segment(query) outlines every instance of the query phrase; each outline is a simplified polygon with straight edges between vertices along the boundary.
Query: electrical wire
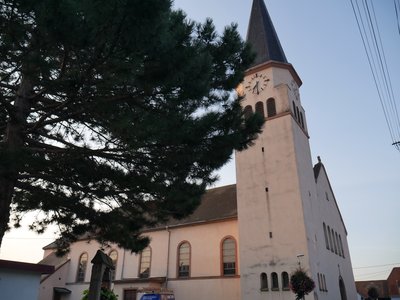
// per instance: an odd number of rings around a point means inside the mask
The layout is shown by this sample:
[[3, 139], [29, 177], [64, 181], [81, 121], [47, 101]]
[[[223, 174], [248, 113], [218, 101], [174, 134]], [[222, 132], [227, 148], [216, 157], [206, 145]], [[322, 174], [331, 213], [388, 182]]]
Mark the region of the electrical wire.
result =
[[[400, 119], [392, 84], [391, 78], [380, 32], [374, 6], [372, 1], [364, 0], [350, 0], [350, 1], [360, 34], [373, 78], [378, 95], [379, 100], [382, 108], [393, 145], [400, 151]], [[400, 34], [400, 23], [399, 19], [400, 11], [400, 0], [394, 0], [397, 24]], [[359, 1], [363, 4], [360, 9]]]
[[396, 0], [394, 0], [395, 9], [397, 24], [399, 34], [400, 36], [400, 0], [397, 0], [397, 3]]
[[353, 267], [353, 269], [360, 269], [373, 268], [384, 267], [398, 265], [400, 266], [400, 263], [393, 263], [389, 264], [379, 265], [367, 266], [357, 267]]

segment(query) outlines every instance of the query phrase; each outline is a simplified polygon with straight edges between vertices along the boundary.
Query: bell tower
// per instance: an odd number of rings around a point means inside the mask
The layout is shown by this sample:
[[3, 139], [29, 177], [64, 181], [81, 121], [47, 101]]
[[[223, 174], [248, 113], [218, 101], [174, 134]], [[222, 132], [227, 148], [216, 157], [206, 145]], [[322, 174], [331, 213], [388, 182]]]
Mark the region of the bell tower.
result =
[[255, 63], [247, 70], [243, 83], [237, 89], [246, 96], [242, 104], [246, 114], [257, 113], [264, 116], [265, 122], [263, 130], [253, 146], [244, 151], [236, 153], [236, 164], [241, 288], [241, 299], [293, 299], [293, 293], [289, 291], [289, 276], [301, 263], [306, 269], [309, 265], [309, 249], [314, 237], [308, 236], [307, 220], [311, 204], [311, 197], [315, 197], [316, 191], [305, 112], [301, 104], [299, 91], [302, 81], [291, 64], [287, 60], [263, 0], [253, 0], [251, 15], [247, 35], [247, 39], [256, 53]]

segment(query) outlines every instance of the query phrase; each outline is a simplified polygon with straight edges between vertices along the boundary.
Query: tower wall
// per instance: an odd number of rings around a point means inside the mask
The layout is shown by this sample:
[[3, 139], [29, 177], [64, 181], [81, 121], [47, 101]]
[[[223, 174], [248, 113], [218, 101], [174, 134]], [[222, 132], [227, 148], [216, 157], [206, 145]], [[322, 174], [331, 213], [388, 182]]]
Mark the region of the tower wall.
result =
[[[309, 264], [309, 258], [308, 251], [310, 238], [307, 233], [307, 218], [309, 202], [309, 198], [316, 194], [315, 189], [315, 184], [306, 129], [294, 117], [292, 102], [297, 101], [297, 106], [301, 107], [299, 100], [295, 99], [293, 91], [293, 78], [289, 69], [267, 66], [265, 70], [261, 70], [247, 75], [244, 80], [243, 89], [246, 94], [243, 106], [251, 105], [255, 111], [256, 103], [262, 101], [265, 105], [267, 100], [273, 98], [276, 105], [276, 116], [267, 116], [263, 131], [253, 146], [246, 150], [236, 154], [239, 236], [241, 267], [241, 281], [242, 299], [265, 299], [265, 293], [277, 299], [292, 299], [294, 295], [283, 287], [282, 272], [290, 273], [296, 269], [300, 261], [303, 267], [308, 268]], [[263, 80], [268, 79], [268, 85], [259, 93], [253, 91], [253, 87], [257, 84], [254, 76]], [[268, 274], [268, 291], [260, 289], [260, 277], [262, 273]], [[277, 273], [279, 285], [278, 290], [273, 290], [271, 278], [273, 272]]]

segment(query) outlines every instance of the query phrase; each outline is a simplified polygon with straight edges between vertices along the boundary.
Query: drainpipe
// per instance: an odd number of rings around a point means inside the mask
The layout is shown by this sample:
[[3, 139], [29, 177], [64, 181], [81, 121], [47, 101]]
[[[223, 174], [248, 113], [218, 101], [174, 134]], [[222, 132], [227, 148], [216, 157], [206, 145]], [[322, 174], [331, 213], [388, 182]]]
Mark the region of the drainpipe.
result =
[[124, 274], [125, 262], [125, 257], [126, 249], [124, 249], [123, 252], [122, 266], [121, 269], [121, 280], [125, 279], [124, 278]]
[[169, 265], [170, 243], [171, 231], [170, 231], [168, 226], [165, 227], [165, 228], [168, 233], [168, 237], [167, 250], [167, 259], [166, 272], [166, 276], [165, 287], [167, 290], [168, 286], [169, 270]]

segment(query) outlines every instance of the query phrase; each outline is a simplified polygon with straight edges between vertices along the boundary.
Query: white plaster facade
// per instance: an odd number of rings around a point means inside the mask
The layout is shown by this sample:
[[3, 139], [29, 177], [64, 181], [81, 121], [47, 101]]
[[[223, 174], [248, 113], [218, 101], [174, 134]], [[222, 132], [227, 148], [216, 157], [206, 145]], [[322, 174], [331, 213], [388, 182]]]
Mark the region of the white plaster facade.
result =
[[[224, 238], [230, 237], [238, 241], [238, 231], [236, 218], [227, 220], [197, 225], [167, 228], [161, 230], [145, 232], [151, 239], [151, 263], [149, 279], [139, 279], [139, 272], [140, 256], [129, 251], [116, 247], [106, 248], [104, 252], [109, 253], [113, 250], [118, 251], [115, 280], [113, 287], [114, 291], [119, 295], [119, 299], [123, 299], [124, 290], [137, 289], [173, 289], [176, 299], [240, 299], [240, 293], [239, 276], [231, 276], [227, 277], [221, 276], [220, 247]], [[42, 281], [39, 300], [52, 300], [54, 287], [65, 287], [72, 293], [63, 295], [61, 299], [80, 299], [84, 290], [88, 288], [91, 274], [91, 264], [87, 266], [84, 282], [76, 282], [79, 258], [82, 253], [87, 253], [90, 261], [101, 247], [97, 242], [84, 239], [73, 244], [69, 255], [55, 273]], [[185, 241], [189, 242], [191, 250], [190, 265], [190, 277], [180, 279], [177, 275], [177, 251], [179, 244]], [[49, 249], [45, 254], [49, 255]]]

